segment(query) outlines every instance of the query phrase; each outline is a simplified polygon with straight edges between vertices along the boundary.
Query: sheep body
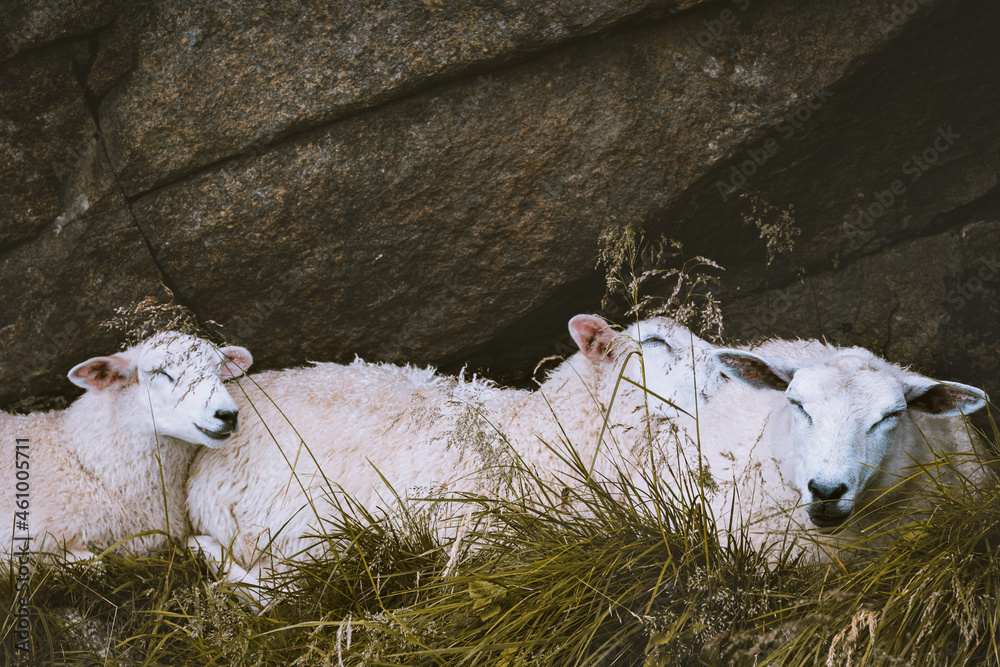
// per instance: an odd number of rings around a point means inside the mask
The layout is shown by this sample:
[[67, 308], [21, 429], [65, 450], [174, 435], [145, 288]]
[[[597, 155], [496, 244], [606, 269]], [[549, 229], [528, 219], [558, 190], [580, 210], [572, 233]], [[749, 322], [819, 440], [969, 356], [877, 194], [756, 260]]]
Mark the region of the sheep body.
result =
[[[126, 431], [115, 429], [103, 441], [114, 453], [114, 458], [89, 446], [97, 443], [77, 437], [79, 433], [94, 433], [93, 414], [112, 414], [111, 425], [131, 410], [109, 397], [91, 396], [88, 392], [62, 414], [55, 412], [20, 415], [3, 415], [0, 419], [5, 444], [21, 437], [28, 445], [26, 458], [17, 457], [14, 447], [4, 447], [3, 469], [13, 471], [16, 457], [29, 463], [27, 503], [29, 534], [33, 536], [33, 552], [65, 552], [81, 557], [92, 547], [105, 548], [128, 536], [152, 529], [166, 529], [165, 517], [169, 517], [171, 535], [181, 537], [186, 529], [186, 508], [183, 492], [186, 467], [194, 448], [190, 443], [163, 438], [159, 452], [150, 446], [149, 436], [134, 437]], [[163, 535], [148, 535], [131, 540], [131, 548], [139, 552], [150, 551], [163, 544]], [[7, 492], [1, 506], [6, 521], [15, 515], [15, 493]], [[161, 487], [167, 489], [165, 509]], [[159, 474], [161, 462], [163, 473], [162, 486]], [[14, 485], [12, 472], [8, 489]]]
[[[256, 411], [230, 449], [200, 452], [192, 468], [188, 498], [194, 530], [232, 546], [235, 562], [248, 567], [259, 559], [272, 566], [271, 555], [290, 559], [314, 542], [318, 517], [341, 511], [322, 498], [331, 491], [347, 493], [368, 510], [393, 504], [382, 477], [403, 497], [423, 497], [439, 491], [482, 491], [501, 471], [504, 455], [516, 454], [544, 478], [555, 480], [569, 471], [552, 447], [571, 443], [584, 462], [594, 461], [598, 478], [617, 468], [628, 473], [656, 460], [664, 482], [703, 491], [722, 533], [746, 531], [754, 545], [821, 534], [828, 544], [869, 529], [909, 504], [907, 497], [930, 480], [908, 479], [914, 464], [932, 464], [938, 455], [983, 453], [977, 439], [970, 438], [960, 417], [926, 414], [918, 396], [900, 418], [880, 459], [854, 461], [855, 467], [876, 466], [881, 472], [859, 486], [852, 501], [858, 508], [833, 538], [828, 527], [814, 525], [816, 500], [803, 496], [809, 480], [800, 478], [801, 443], [787, 396], [781, 391], [765, 391], [720, 358], [724, 352], [663, 317], [638, 323], [616, 338], [597, 317], [581, 323], [579, 315], [570, 326], [580, 350], [554, 371], [536, 392], [504, 389], [484, 381], [442, 377], [431, 370], [361, 362], [263, 373], [240, 382], [247, 396], [237, 398], [245, 416]], [[918, 392], [949, 387], [909, 372], [860, 348], [839, 348], [815, 341], [772, 340], [752, 350], [727, 351], [756, 356], [761, 374], [771, 361], [786, 371], [785, 385], [801, 369], [826, 369], [837, 377], [817, 384], [818, 396], [852, 380], [851, 362], [878, 377], [883, 391]], [[978, 462], [939, 467], [938, 481], [983, 477]], [[847, 421], [856, 421], [869, 397], [856, 388], [848, 392]], [[982, 399], [973, 395], [966, 412], [976, 409]], [[896, 486], [888, 495], [876, 490]]]
[[[185, 485], [187, 468], [197, 443], [217, 448], [236, 427], [236, 407], [221, 381], [238, 371], [219, 354], [234, 358], [245, 368], [252, 360], [244, 348], [225, 348], [219, 352], [206, 341], [176, 333], [164, 333], [116, 355], [92, 358], [71, 370], [69, 379], [88, 390], [65, 410], [19, 415], [0, 413], [0, 435], [4, 444], [0, 464], [10, 475], [9, 489], [15, 489], [15, 465], [27, 494], [16, 498], [14, 490], [4, 493], [0, 508], [5, 521], [13, 521], [16, 511], [23, 512], [13, 526], [12, 538], [30, 537], [32, 553], [60, 553], [77, 558], [112, 546], [128, 538], [127, 549], [142, 554], [165, 544], [165, 534], [135, 535], [155, 529], [179, 538], [188, 532]], [[23, 539], [4, 540], [4, 554], [20, 550]], [[231, 412], [226, 422], [216, 417]]]
[[[194, 530], [232, 548], [234, 560], [246, 568], [262, 557], [265, 566], [273, 566], [272, 555], [290, 559], [312, 543], [304, 536], [316, 533], [317, 518], [338, 511], [321, 498], [332, 490], [345, 492], [369, 510], [393, 504], [382, 477], [400, 494], [421, 497], [434, 492], [488, 491], [494, 488], [505, 459], [515, 455], [545, 480], [566, 479], [572, 472], [559, 455], [569, 443], [599, 478], [611, 474], [612, 465], [627, 470], [643, 466], [649, 455], [650, 431], [655, 435], [665, 420], [646, 411], [646, 392], [629, 382], [618, 383], [619, 373], [641, 384], [643, 364], [661, 396], [674, 398], [692, 384], [682, 362], [692, 338], [688, 331], [665, 319], [635, 324], [623, 338], [628, 341], [648, 330], [658, 337], [642, 358], [624, 353], [628, 346], [613, 345], [615, 334], [602, 319], [578, 315], [569, 325], [580, 350], [555, 369], [535, 392], [504, 388], [482, 380], [466, 380], [438, 375], [433, 370], [356, 362], [349, 365], [318, 364], [313, 367], [261, 373], [239, 381], [245, 396], [236, 396], [245, 417], [243, 429], [227, 449], [200, 452], [190, 470], [189, 505]], [[608, 430], [603, 430], [609, 405]], [[658, 344], [669, 338], [675, 345]]]

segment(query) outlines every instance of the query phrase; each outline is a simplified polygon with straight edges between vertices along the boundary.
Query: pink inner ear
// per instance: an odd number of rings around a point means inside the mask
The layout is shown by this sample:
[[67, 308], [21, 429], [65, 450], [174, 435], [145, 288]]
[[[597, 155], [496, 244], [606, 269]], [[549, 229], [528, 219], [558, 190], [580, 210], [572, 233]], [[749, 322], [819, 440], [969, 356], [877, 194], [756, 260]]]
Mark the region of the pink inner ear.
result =
[[74, 376], [83, 380], [89, 389], [100, 391], [117, 382], [126, 382], [131, 374], [127, 372], [127, 364], [119, 357], [99, 357], [93, 359], [77, 368], [74, 372]]
[[916, 397], [908, 400], [908, 407], [933, 415], [946, 415], [950, 413], [962, 413], [969, 414], [982, 407], [982, 398], [974, 394], [968, 393], [960, 389], [942, 384], [935, 384], [923, 393]]
[[608, 348], [615, 335], [615, 331], [611, 329], [607, 322], [598, 317], [589, 315], [578, 315], [570, 320], [569, 326], [572, 337], [586, 357], [594, 361], [609, 361], [614, 359], [614, 355], [608, 355]]
[[249, 351], [244, 348], [236, 346], [222, 348], [218, 351], [224, 355], [224, 360], [221, 373], [223, 379], [233, 378], [241, 376], [253, 364], [253, 359]]

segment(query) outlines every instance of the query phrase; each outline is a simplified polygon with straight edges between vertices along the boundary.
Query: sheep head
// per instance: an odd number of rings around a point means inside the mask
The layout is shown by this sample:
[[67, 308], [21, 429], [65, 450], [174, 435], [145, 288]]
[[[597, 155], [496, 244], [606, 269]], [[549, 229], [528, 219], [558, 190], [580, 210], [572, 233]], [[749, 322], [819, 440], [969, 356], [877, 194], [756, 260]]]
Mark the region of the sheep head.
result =
[[988, 397], [980, 390], [964, 384], [938, 382], [891, 364], [860, 348], [849, 348], [814, 359], [793, 359], [762, 356], [741, 350], [723, 349], [713, 353], [722, 375], [762, 390], [783, 392], [788, 402], [781, 408], [787, 414], [773, 416], [778, 424], [786, 424], [789, 431], [778, 436], [787, 438], [794, 452], [794, 479], [813, 524], [821, 529], [837, 529], [856, 511], [859, 498], [886, 468], [896, 453], [916, 445], [915, 429], [910, 422], [912, 412], [942, 418], [971, 414], [984, 406]]
[[74, 367], [67, 376], [73, 383], [91, 392], [100, 393], [138, 391], [140, 410], [149, 417], [145, 422], [151, 432], [210, 447], [219, 447], [238, 429], [238, 407], [222, 383], [226, 380], [241, 375], [252, 363], [252, 356], [245, 348], [234, 346], [218, 348], [205, 340], [176, 332], [163, 332], [125, 351], [112, 355], [92, 358]]

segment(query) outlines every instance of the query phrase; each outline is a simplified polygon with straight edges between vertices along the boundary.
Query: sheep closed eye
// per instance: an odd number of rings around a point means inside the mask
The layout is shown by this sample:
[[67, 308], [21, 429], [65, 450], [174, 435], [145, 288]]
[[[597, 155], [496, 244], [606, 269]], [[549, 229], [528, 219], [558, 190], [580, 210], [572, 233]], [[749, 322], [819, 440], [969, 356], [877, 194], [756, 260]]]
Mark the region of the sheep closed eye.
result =
[[873, 431], [877, 428], [891, 425], [900, 417], [905, 410], [896, 410], [885, 415], [870, 428], [869, 432]]
[[795, 408], [797, 412], [806, 418], [811, 425], [812, 422], [811, 416], [805, 410], [802, 405], [799, 401], [793, 399], [789, 399], [790, 404]]
[[162, 368], [154, 368], [147, 372], [151, 378], [155, 378], [156, 376], [161, 375], [165, 377], [169, 382], [173, 383], [176, 380]]
[[649, 336], [651, 337], [644, 338], [641, 342], [642, 345], [663, 345], [669, 347], [669, 346], [664, 338], [657, 336]]

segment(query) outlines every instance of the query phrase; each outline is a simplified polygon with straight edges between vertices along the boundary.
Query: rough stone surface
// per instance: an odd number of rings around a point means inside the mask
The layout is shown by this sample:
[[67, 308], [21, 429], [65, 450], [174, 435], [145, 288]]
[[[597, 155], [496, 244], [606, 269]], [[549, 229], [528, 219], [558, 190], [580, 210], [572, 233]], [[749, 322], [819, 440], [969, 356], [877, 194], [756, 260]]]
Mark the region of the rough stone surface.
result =
[[83, 35], [108, 24], [114, 19], [119, 4], [118, 0], [5, 0], [0, 11], [3, 16], [0, 26], [0, 61], [37, 46], [69, 37]]
[[122, 341], [122, 334], [101, 328], [119, 306], [131, 304], [148, 295], [165, 302], [170, 300], [149, 257], [143, 240], [123, 206], [100, 214], [78, 219], [58, 235], [48, 233], [30, 245], [23, 245], [0, 258], [0, 291], [3, 295], [4, 308], [0, 313], [0, 374], [5, 384], [2, 393], [5, 407], [22, 409], [46, 405], [37, 398], [74, 396], [80, 392], [66, 379], [66, 373], [75, 365], [93, 356], [110, 354], [118, 350]]
[[0, 88], [0, 212], [0, 385], [0, 399], [5, 407], [27, 408], [48, 405], [44, 397], [67, 397], [79, 392], [64, 377], [71, 367], [89, 357], [116, 351], [122, 337], [101, 327], [119, 306], [127, 306], [149, 295], [166, 302], [171, 298], [161, 284], [162, 278], [130, 213], [97, 140], [97, 129], [72, 72], [72, 59], [61, 47], [41, 57], [26, 55], [8, 63]]
[[[498, 326], [550, 308], [552, 294], [565, 284], [592, 276], [597, 233], [615, 220], [640, 219], [665, 206], [759, 125], [778, 122], [806, 93], [836, 81], [860, 49], [881, 44], [873, 9], [840, 13], [817, 25], [815, 13], [780, 4], [754, 18], [755, 30], [724, 35], [735, 55], [709, 72], [675, 58], [705, 20], [698, 18], [625, 29], [591, 38], [519, 66], [438, 88], [304, 135], [251, 159], [221, 166], [138, 199], [132, 208], [160, 263], [171, 274], [180, 299], [208, 318], [224, 324], [246, 345], [265, 336], [269, 344], [255, 352], [266, 365], [282, 358], [374, 358], [421, 363], [462, 363], [469, 350], [490, 343]], [[792, 68], [799, 48], [764, 37], [779, 29], [798, 35], [826, 56], [813, 68]], [[258, 297], [234, 307], [233, 294], [218, 285], [231, 285]], [[841, 47], [853, 35], [852, 49]]]
[[[743, 341], [768, 335], [825, 336], [838, 343], [863, 345], [898, 363], [912, 364], [923, 373], [985, 386], [992, 394], [1000, 394], [996, 340], [998, 303], [990, 285], [961, 304], [953, 292], [992, 262], [996, 223], [1000, 218], [1000, 139], [992, 111], [1000, 101], [1000, 92], [992, 84], [1000, 75], [992, 38], [965, 14], [961, 3], [948, 3], [901, 26], [908, 29], [882, 56], [860, 65], [850, 77], [830, 89], [830, 99], [798, 125], [785, 121], [751, 142], [728, 163], [708, 174], [663, 220], [650, 226], [687, 240], [692, 248], [710, 255], [728, 268], [723, 295], [728, 334]], [[765, 247], [754, 227], [738, 222], [747, 205], [738, 193], [753, 190], [780, 208], [791, 206], [802, 232], [793, 253], [780, 257], [765, 270]], [[780, 147], [737, 191], [722, 199], [720, 182], [731, 184], [734, 166], [738, 168], [769, 139]], [[698, 220], [729, 220], [730, 225], [698, 225]]]
[[[995, 363], [988, 351], [997, 344], [993, 333], [1000, 327], [1000, 220], [974, 222], [937, 235], [906, 241], [837, 270], [825, 271], [771, 292], [766, 306], [756, 297], [734, 301], [733, 309], [744, 307], [754, 314], [755, 323], [772, 335], [825, 338], [837, 344], [858, 345], [881, 351], [886, 357], [910, 365], [921, 372], [955, 378], [971, 374], [994, 383], [986, 373]], [[813, 293], [823, 295], [822, 299], [813, 299]]]
[[[164, 287], [232, 341], [249, 346], [260, 368], [361, 357], [486, 370], [491, 377], [525, 382], [540, 357], [570, 351], [565, 322], [576, 312], [597, 312], [604, 286], [595, 264], [600, 231], [628, 223], [684, 241], [686, 253], [707, 255], [725, 266], [722, 294], [728, 334], [741, 341], [768, 335], [825, 336], [840, 344], [860, 344], [923, 372], [1000, 391], [995, 258], [1000, 222], [1000, 130], [994, 120], [1000, 97], [993, 34], [1000, 6], [967, 0], [793, 2], [789, 0], [666, 3], [608, 2], [579, 7], [571, 3], [457, 10], [438, 3], [362, 5], [251, 4], [126, 5], [77, 41], [35, 44], [0, 71], [0, 406], [61, 393], [69, 367], [120, 342], [96, 327], [114, 309], [149, 295], [168, 300]], [[752, 212], [746, 194], [779, 210], [791, 208], [798, 229], [795, 250], [765, 265], [765, 243], [744, 217]]]
[[265, 0], [226, 4], [185, 4], [153, 3], [115, 26], [116, 41], [130, 45], [133, 66], [123, 84], [115, 88], [102, 103], [102, 125], [113, 166], [129, 196], [218, 160], [257, 150], [275, 139], [329, 121], [436, 82], [495, 67], [537, 51], [594, 32], [641, 13], [673, 10], [677, 3], [666, 0], [603, 0], [585, 3], [456, 3], [443, 0], [333, 3], [308, 1], [272, 2]]
[[82, 193], [89, 195], [91, 202], [96, 200], [95, 193], [79, 181], [75, 174], [87, 173], [96, 153], [96, 128], [73, 73], [73, 63], [69, 54], [61, 49], [39, 56], [25, 56], [4, 64], [0, 72], [0, 224], [0, 249], [11, 247], [35, 236], [72, 205]]
[[[970, 22], [961, 3], [945, 3], [904, 23], [897, 38], [881, 55], [858, 66], [851, 76], [827, 89], [826, 101], [804, 102], [779, 124], [766, 128], [684, 193], [683, 201], [651, 226], [694, 243], [728, 268], [729, 297], [762, 289], [768, 279], [773, 286], [787, 283], [804, 267], [808, 273], [825, 271], [909, 238], [932, 234], [964, 223], [968, 205], [995, 211], [1000, 182], [1000, 138], [991, 109], [1000, 101], [1000, 93], [991, 82], [1000, 77], [1000, 60], [993, 57], [994, 41], [978, 22]], [[739, 222], [748, 205], [739, 194], [753, 191], [779, 208], [794, 207], [794, 218], [803, 231], [792, 256], [780, 258], [764, 272], [765, 250], [754, 227]], [[749, 173], [742, 182], [734, 175], [739, 169]], [[771, 153], [759, 166], [751, 158]], [[1000, 8], [991, 5], [990, 17], [1000, 16]], [[697, 224], [706, 220], [726, 220], [724, 224]]]

